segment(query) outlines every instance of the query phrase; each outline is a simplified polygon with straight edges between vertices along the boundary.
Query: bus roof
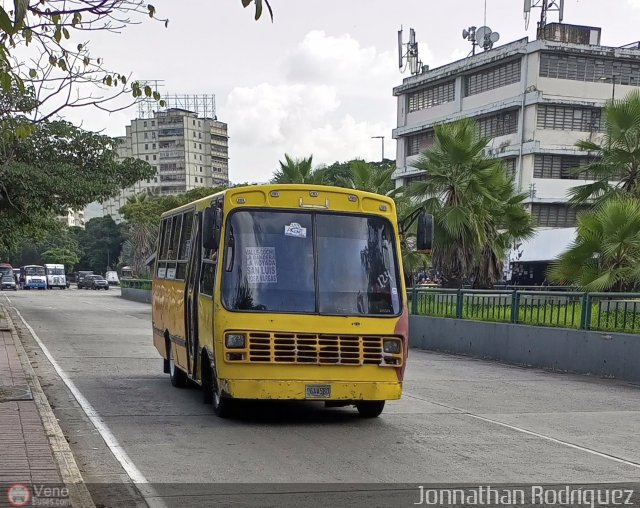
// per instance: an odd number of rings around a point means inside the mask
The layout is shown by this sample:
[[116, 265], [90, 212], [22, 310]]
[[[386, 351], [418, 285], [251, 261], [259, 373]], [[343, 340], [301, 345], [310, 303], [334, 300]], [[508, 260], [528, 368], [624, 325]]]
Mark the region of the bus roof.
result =
[[[354, 189], [326, 185], [306, 184], [256, 184], [229, 188], [165, 212], [160, 216], [163, 218], [191, 208], [195, 205], [196, 209], [206, 208], [215, 197], [224, 196], [232, 199], [234, 195], [251, 193], [257, 191], [263, 193], [267, 196], [272, 196], [274, 192], [295, 191], [313, 191], [356, 196], [361, 203], [363, 197], [372, 198], [390, 206], [390, 210], [395, 210], [395, 203], [392, 198], [377, 194]], [[278, 207], [274, 203], [273, 207]]]

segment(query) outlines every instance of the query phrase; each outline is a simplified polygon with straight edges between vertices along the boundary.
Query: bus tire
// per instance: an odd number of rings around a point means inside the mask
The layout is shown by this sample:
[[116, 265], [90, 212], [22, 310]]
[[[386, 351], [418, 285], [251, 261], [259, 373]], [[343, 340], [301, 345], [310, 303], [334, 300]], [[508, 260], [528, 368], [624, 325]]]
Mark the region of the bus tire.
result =
[[229, 397], [219, 389], [215, 370], [214, 368], [211, 374], [212, 380], [212, 402], [214, 413], [221, 418], [227, 418], [231, 416], [233, 411], [233, 399]]
[[381, 414], [383, 410], [385, 405], [385, 401], [364, 401], [356, 403], [356, 407], [361, 417], [366, 418], [373, 418], [377, 417]]
[[174, 360], [173, 353], [173, 346], [169, 343], [168, 353], [169, 359], [169, 373], [170, 379], [172, 386], [176, 387], [181, 388], [185, 387], [187, 383], [187, 377], [185, 373], [177, 366]]

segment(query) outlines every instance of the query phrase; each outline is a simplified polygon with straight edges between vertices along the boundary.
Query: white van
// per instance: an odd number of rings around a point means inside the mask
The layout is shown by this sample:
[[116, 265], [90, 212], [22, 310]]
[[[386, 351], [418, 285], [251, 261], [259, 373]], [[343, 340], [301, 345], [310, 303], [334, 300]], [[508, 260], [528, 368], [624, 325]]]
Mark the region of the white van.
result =
[[64, 265], [60, 264], [46, 264], [44, 265], [46, 276], [46, 284], [48, 289], [53, 289], [51, 288], [57, 287], [61, 289], [67, 289], [65, 270]]
[[105, 278], [109, 284], [110, 285], [119, 285], [119, 279], [116, 271], [107, 271], [105, 275]]

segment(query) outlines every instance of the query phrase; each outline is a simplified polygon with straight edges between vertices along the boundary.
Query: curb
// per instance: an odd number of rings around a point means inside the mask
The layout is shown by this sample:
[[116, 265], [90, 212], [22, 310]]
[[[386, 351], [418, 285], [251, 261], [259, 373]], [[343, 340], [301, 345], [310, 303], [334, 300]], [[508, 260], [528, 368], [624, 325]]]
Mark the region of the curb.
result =
[[84, 508], [95, 508], [95, 505], [87, 488], [71, 450], [35, 373], [31, 365], [27, 354], [18, 335], [13, 319], [6, 306], [1, 306], [3, 310], [21, 362], [25, 375], [44, 426], [45, 431], [55, 460], [58, 466], [62, 479], [69, 491], [70, 506]]

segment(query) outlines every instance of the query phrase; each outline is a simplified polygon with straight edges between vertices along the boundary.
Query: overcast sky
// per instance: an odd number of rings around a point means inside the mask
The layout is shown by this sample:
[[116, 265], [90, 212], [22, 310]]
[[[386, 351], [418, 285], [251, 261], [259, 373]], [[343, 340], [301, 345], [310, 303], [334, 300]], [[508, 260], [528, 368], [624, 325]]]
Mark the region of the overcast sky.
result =
[[[397, 31], [403, 24], [407, 38], [409, 26], [416, 30], [421, 60], [432, 68], [466, 56], [471, 47], [461, 36], [462, 29], [471, 25], [480, 26], [484, 21], [484, 0], [270, 0], [275, 13], [273, 25], [265, 14], [257, 23], [253, 18], [253, 6], [243, 10], [240, 0], [154, 0], [159, 17], [169, 17], [169, 28], [147, 19], [119, 34], [93, 34], [91, 42], [93, 56], [102, 56], [107, 66], [121, 72], [131, 72], [134, 78], [164, 80], [163, 93], [203, 93], [216, 95], [218, 118], [229, 124], [230, 146], [230, 177], [233, 182], [268, 181], [285, 152], [297, 157], [313, 154], [316, 164], [360, 158], [371, 160], [380, 159], [380, 141], [370, 136], [385, 135], [385, 157], [395, 159], [395, 145], [390, 132], [395, 126], [396, 102], [391, 89], [409, 75], [400, 73], [397, 64]], [[640, 0], [565, 0], [565, 23], [602, 26], [602, 44], [616, 46], [639, 40]], [[487, 25], [502, 35], [498, 45], [526, 36], [534, 37], [536, 18], [525, 31], [521, 0], [487, 0]], [[122, 136], [128, 123], [138, 112], [136, 108], [110, 115], [91, 109], [67, 112], [65, 117], [88, 128]]]

